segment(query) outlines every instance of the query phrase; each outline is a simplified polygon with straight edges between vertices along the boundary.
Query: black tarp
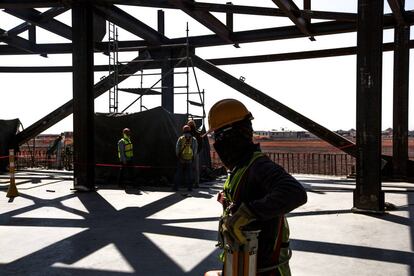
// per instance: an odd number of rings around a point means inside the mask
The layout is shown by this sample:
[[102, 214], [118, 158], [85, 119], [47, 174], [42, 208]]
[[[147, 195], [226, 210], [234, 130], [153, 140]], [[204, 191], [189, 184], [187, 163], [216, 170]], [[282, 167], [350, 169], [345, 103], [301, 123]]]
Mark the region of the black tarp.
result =
[[[15, 136], [18, 130], [18, 129], [20, 122], [18, 119], [13, 119], [11, 120], [0, 120], [0, 157], [8, 156], [9, 154], [9, 149], [13, 148], [17, 151], [17, 146], [15, 142]], [[7, 169], [8, 162], [8, 158], [0, 158], [0, 172], [5, 172]]]
[[[157, 107], [149, 110], [137, 113], [120, 115], [97, 113], [95, 117], [95, 130], [96, 128], [95, 141], [96, 177], [99, 182], [106, 183], [115, 183], [118, 174], [119, 168], [107, 166], [113, 164], [118, 164], [117, 142], [122, 136], [122, 130], [126, 127], [131, 128], [131, 139], [133, 143], [134, 157], [134, 164], [138, 166], [146, 166], [142, 168], [135, 168], [134, 171], [138, 183], [142, 179], [152, 179], [156, 181], [162, 179], [167, 180], [172, 183], [175, 172], [177, 160], [175, 154], [175, 146], [178, 136], [181, 135], [181, 126], [186, 123], [187, 119], [186, 115], [182, 114], [175, 114], [173, 115], [161, 107]], [[210, 149], [205, 149], [208, 153]]]

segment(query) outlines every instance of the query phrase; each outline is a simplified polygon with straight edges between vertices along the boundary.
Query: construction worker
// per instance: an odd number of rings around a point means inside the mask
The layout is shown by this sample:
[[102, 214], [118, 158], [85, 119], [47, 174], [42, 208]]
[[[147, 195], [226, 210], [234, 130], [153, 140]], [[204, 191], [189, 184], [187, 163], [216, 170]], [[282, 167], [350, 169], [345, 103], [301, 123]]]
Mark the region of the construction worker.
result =
[[203, 147], [202, 141], [202, 137], [201, 133], [197, 128], [195, 123], [194, 120], [189, 120], [187, 123], [191, 130], [191, 135], [196, 138], [197, 142], [197, 151], [194, 157], [193, 168], [194, 175], [193, 176], [193, 183], [195, 188], [199, 188], [200, 176], [200, 168], [199, 159], [200, 153]]
[[[257, 275], [263, 276], [290, 275], [289, 260], [291, 256], [291, 251], [289, 247], [289, 229], [285, 214], [307, 202], [306, 192], [300, 183], [280, 166], [272, 161], [261, 152], [259, 145], [253, 143], [252, 115], [242, 103], [234, 99], [224, 99], [213, 105], [208, 115], [209, 131], [214, 139], [213, 145], [221, 160], [230, 173], [224, 185], [223, 191], [219, 195], [218, 200], [223, 204], [223, 213], [219, 226], [219, 244], [224, 248], [224, 239], [240, 245], [247, 243], [242, 231], [243, 229], [260, 230], [258, 238], [257, 267]], [[222, 275], [222, 271], [210, 271], [204, 275]]]
[[124, 128], [122, 132], [123, 136], [118, 142], [118, 155], [120, 163], [121, 164], [118, 176], [118, 180], [117, 182], [118, 186], [123, 186], [125, 182], [132, 182], [133, 174], [132, 166], [133, 152], [133, 145], [131, 141], [131, 132], [129, 128]]
[[176, 155], [178, 159], [177, 165], [177, 169], [174, 182], [173, 190], [177, 191], [181, 183], [184, 183], [187, 188], [188, 193], [192, 191], [192, 172], [193, 168], [192, 164], [197, 150], [197, 142], [196, 138], [191, 135], [191, 129], [189, 125], [184, 125], [182, 129], [183, 135], [178, 138], [176, 145]]

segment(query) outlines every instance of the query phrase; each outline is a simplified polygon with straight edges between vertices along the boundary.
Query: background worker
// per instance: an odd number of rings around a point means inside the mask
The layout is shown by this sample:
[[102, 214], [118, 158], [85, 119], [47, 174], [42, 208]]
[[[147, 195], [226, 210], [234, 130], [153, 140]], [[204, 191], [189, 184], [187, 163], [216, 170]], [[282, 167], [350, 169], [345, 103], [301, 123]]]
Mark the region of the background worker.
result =
[[[226, 236], [229, 241], [243, 244], [247, 241], [241, 230], [248, 226], [249, 229], [260, 230], [258, 238], [257, 269], [257, 275], [263, 276], [290, 275], [289, 260], [291, 256], [291, 251], [289, 247], [289, 230], [285, 214], [307, 202], [306, 192], [300, 183], [280, 166], [272, 161], [261, 152], [259, 145], [253, 143], [252, 115], [241, 102], [233, 99], [224, 99], [212, 106], [208, 116], [210, 131], [214, 140], [214, 147], [223, 163], [230, 173], [224, 185], [223, 192], [219, 194], [220, 201], [223, 205], [223, 213], [219, 228], [222, 237]], [[205, 275], [221, 275], [221, 271], [210, 271]], [[222, 238], [219, 242], [224, 247]]]
[[193, 183], [195, 188], [199, 188], [200, 178], [200, 170], [199, 157], [203, 147], [202, 138], [201, 132], [198, 130], [194, 121], [195, 120], [189, 120], [187, 124], [190, 127], [191, 131], [191, 135], [196, 138], [197, 142], [197, 151], [194, 157], [193, 168], [194, 175], [193, 176]]
[[118, 142], [118, 155], [121, 166], [119, 171], [117, 183], [119, 187], [126, 185], [125, 181], [131, 183], [133, 178], [132, 160], [133, 158], [133, 145], [131, 141], [131, 132], [129, 128], [124, 128], [122, 132], [123, 136]]
[[178, 138], [176, 145], [176, 155], [178, 159], [177, 165], [177, 169], [174, 182], [173, 190], [177, 191], [181, 183], [185, 184], [185, 185], [190, 193], [192, 190], [192, 172], [193, 168], [192, 164], [197, 150], [197, 142], [196, 138], [191, 135], [191, 129], [188, 125], [184, 125], [182, 129], [183, 135]]

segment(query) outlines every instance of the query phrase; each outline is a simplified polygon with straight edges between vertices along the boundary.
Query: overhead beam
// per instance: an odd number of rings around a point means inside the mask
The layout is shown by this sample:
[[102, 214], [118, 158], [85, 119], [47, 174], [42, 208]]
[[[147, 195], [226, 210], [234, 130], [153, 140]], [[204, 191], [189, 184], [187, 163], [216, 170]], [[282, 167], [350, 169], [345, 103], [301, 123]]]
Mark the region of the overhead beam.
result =
[[292, 122], [314, 134], [325, 141], [351, 155], [355, 157], [355, 148], [354, 143], [322, 126], [285, 105], [280, 102], [231, 75], [212, 64], [193, 54], [191, 58], [194, 65], [201, 70], [236, 90], [273, 111]]
[[224, 24], [210, 13], [206, 11], [195, 10], [192, 4], [195, 1], [181, 0], [169, 0], [169, 2], [179, 8], [193, 18], [216, 34], [224, 41], [230, 43], [234, 43], [230, 36], [230, 32]]
[[[206, 35], [189, 37], [190, 47], [202, 47], [226, 45], [227, 44], [257, 42], [296, 38], [305, 37], [305, 35], [298, 30], [296, 26], [288, 26], [286, 27], [281, 27], [235, 32], [233, 34], [234, 42], [225, 42], [216, 35]], [[317, 36], [346, 33], [356, 31], [356, 23], [352, 22], [331, 22], [312, 23], [311, 25], [314, 35]], [[51, 43], [47, 44], [37, 44], [33, 47], [36, 54], [44, 53], [51, 54], [63, 54], [72, 52], [72, 45], [69, 43]], [[125, 51], [136, 51], [149, 48], [155, 46], [149, 46], [147, 41], [136, 40], [132, 41], [119, 41], [118, 45], [120, 52]], [[27, 54], [27, 52], [10, 47], [6, 45], [0, 45], [0, 55], [12, 55]], [[161, 45], [158, 47], [182, 47], [186, 42], [186, 37], [171, 39], [168, 44]], [[392, 14], [386, 14], [384, 17], [384, 29], [394, 28], [396, 24]], [[95, 45], [95, 52], [103, 52], [107, 51], [108, 47], [106, 42], [97, 42]], [[414, 25], [414, 13], [411, 11], [406, 13], [410, 24]]]
[[58, 7], [67, 5], [68, 0], [17, 0], [19, 1], [13, 0], [2, 0], [0, 3], [0, 8], [41, 8], [54, 7]]
[[404, 6], [404, 2], [403, 2], [400, 0], [388, 0], [388, 3], [393, 13], [395, 18], [399, 25], [404, 26], [408, 25], [407, 24], [404, 14], [405, 11]]
[[[40, 14], [39, 13], [38, 19], [40, 22], [44, 22], [49, 20], [54, 17], [59, 15], [65, 12], [70, 9], [67, 7], [56, 7], [48, 10]], [[25, 31], [29, 30], [30, 27], [33, 26], [30, 22], [25, 22], [9, 30], [8, 33], [10, 35], [17, 35]]]
[[2, 42], [6, 43], [11, 46], [30, 54], [35, 54], [36, 52], [33, 48], [33, 43], [25, 39], [21, 38], [17, 36], [12, 36], [8, 35], [7, 31], [0, 29], [0, 42]]
[[154, 45], [158, 45], [168, 43], [169, 39], [163, 35], [137, 19], [119, 8], [113, 5], [108, 6], [102, 5], [96, 5], [95, 7], [97, 11], [98, 11], [110, 21], [122, 28], [146, 40], [149, 44]]
[[308, 25], [304, 18], [296, 14], [300, 14], [299, 9], [296, 5], [292, 0], [272, 0], [290, 19], [298, 28], [302, 33], [312, 38], [314, 37], [309, 29]]
[[[220, 4], [204, 2], [192, 2], [193, 9], [198, 11], [213, 12], [219, 12], [226, 13], [230, 12], [236, 14], [244, 14], [268, 16], [275, 16], [286, 17], [286, 14], [281, 10], [277, 8], [237, 5], [235, 5], [228, 7], [224, 4]], [[300, 10], [300, 15], [305, 18], [346, 21], [356, 21], [356, 14], [354, 13], [333, 12], [321, 11], [315, 11]], [[179, 9], [178, 7], [172, 4], [167, 0], [106, 0], [103, 2], [107, 3], [137, 6], [150, 7], [172, 9]]]
[[37, 26], [70, 40], [72, 39], [72, 28], [63, 23], [54, 19], [46, 20], [42, 20], [42, 13], [34, 9], [5, 9], [4, 11], [12, 15], [30, 23]]
[[[270, 62], [308, 59], [319, 58], [334, 57], [352, 55], [356, 55], [356, 47], [346, 47], [342, 48], [336, 48], [310, 51], [296, 52], [276, 54], [260, 55], [223, 58], [207, 59], [207, 61], [217, 66], [243, 64]], [[55, 73], [72, 72], [72, 66], [23, 66], [19, 67], [13, 66], [0, 66], [0, 73]], [[141, 61], [148, 64], [143, 69], [160, 69], [162, 65], [162, 61], [155, 60], [151, 61]], [[395, 47], [395, 43], [391, 42], [383, 44], [383, 52], [394, 51]], [[108, 70], [108, 65], [94, 65], [94, 71], [96, 72]], [[414, 40], [410, 40], [408, 44], [408, 48], [414, 48]], [[185, 64], [177, 66], [180, 67], [185, 67]]]

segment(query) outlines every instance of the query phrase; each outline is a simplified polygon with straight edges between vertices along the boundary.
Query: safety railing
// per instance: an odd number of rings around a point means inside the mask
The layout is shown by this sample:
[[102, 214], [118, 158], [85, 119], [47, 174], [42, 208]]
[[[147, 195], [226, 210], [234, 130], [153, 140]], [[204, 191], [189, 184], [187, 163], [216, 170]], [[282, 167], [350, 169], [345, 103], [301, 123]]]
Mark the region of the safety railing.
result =
[[[289, 173], [306, 174], [335, 175], [349, 175], [355, 173], [355, 158], [347, 154], [335, 153], [288, 153], [264, 152], [271, 160], [280, 165]], [[222, 164], [216, 152], [212, 150], [211, 154], [212, 166], [215, 168], [221, 167]]]
[[73, 157], [71, 154], [67, 154], [64, 150], [59, 157], [57, 154], [48, 154], [46, 150], [36, 150], [32, 151], [24, 150], [16, 153], [16, 165], [17, 169], [36, 167], [38, 168], [55, 169], [60, 169], [73, 170]]

